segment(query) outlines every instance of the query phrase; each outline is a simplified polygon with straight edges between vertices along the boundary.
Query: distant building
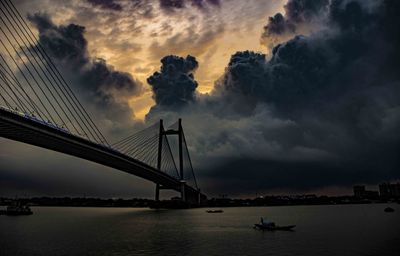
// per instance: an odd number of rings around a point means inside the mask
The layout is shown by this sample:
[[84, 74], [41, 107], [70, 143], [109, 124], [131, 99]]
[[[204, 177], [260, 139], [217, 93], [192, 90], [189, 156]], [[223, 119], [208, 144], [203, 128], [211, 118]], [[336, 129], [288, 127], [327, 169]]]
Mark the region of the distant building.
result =
[[353, 186], [353, 188], [354, 196], [358, 198], [362, 198], [375, 199], [379, 197], [379, 195], [378, 191], [374, 191], [366, 190], [364, 185], [355, 185], [357, 186]]
[[379, 185], [379, 193], [381, 197], [400, 197], [400, 183], [392, 183], [394, 184], [388, 183], [383, 183]]
[[391, 184], [390, 189], [391, 187], [391, 190], [392, 196], [396, 197], [400, 197], [400, 183], [395, 183], [397, 184]]
[[381, 197], [389, 197], [391, 196], [390, 189], [390, 183], [381, 183], [383, 184], [379, 184], [379, 193]]
[[357, 186], [353, 186], [353, 188], [354, 196], [360, 198], [364, 196], [365, 192], [365, 186], [361, 185], [355, 185]]
[[363, 197], [365, 198], [372, 199], [378, 199], [379, 197], [379, 193], [378, 191], [374, 191], [366, 190], [364, 193]]

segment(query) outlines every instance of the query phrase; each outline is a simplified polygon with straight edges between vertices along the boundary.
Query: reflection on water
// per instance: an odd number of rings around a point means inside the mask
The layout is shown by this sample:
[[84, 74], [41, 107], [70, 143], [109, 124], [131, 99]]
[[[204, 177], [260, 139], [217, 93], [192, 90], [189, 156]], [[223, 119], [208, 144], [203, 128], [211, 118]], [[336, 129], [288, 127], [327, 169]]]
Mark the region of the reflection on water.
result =
[[[279, 255], [397, 255], [400, 248], [400, 205], [391, 205], [396, 211], [392, 213], [386, 213], [382, 210], [388, 205], [377, 204], [371, 205], [305, 206], [271, 207], [225, 208], [222, 214], [207, 214], [204, 209], [174, 210], [160, 210], [119, 208], [85, 208], [33, 207], [34, 215], [14, 217], [0, 216], [0, 255]], [[274, 220], [277, 224], [284, 225], [297, 224], [295, 232], [277, 231], [273, 232], [253, 230], [252, 226], [261, 216]]]

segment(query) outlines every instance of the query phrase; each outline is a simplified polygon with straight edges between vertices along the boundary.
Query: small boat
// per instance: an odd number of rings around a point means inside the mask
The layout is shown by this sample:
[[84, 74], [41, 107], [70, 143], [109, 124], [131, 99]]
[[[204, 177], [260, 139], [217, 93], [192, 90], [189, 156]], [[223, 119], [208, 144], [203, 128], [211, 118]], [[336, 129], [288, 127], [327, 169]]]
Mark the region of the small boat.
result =
[[384, 212], [393, 212], [396, 210], [392, 209], [394, 208], [388, 207], [384, 209]]
[[224, 211], [220, 209], [216, 210], [208, 210], [205, 212], [210, 213], [223, 213]]
[[23, 205], [23, 204], [19, 202], [15, 202], [14, 204], [8, 206], [6, 210], [1, 211], [0, 214], [8, 215], [9, 216], [28, 215], [32, 215], [33, 213], [29, 206], [27, 205]]
[[280, 226], [275, 225], [275, 223], [270, 221], [264, 221], [262, 217], [259, 224], [254, 224], [254, 229], [264, 230], [271, 231], [281, 230], [286, 231], [292, 231], [292, 229], [296, 227], [296, 225]]
[[281, 226], [267, 226], [260, 224], [254, 224], [254, 228], [256, 229], [272, 231], [278, 230], [287, 231], [293, 231], [293, 228], [297, 227], [295, 226], [297, 225]]

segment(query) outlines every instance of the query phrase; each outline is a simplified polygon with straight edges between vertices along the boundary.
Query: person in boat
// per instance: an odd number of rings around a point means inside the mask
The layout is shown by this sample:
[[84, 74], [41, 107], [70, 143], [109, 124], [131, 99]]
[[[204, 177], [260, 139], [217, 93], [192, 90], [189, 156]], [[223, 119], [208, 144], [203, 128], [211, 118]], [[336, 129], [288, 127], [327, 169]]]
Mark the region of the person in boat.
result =
[[262, 217], [261, 216], [260, 223], [261, 225], [268, 228], [272, 228], [275, 227], [275, 223], [270, 221], [264, 221]]

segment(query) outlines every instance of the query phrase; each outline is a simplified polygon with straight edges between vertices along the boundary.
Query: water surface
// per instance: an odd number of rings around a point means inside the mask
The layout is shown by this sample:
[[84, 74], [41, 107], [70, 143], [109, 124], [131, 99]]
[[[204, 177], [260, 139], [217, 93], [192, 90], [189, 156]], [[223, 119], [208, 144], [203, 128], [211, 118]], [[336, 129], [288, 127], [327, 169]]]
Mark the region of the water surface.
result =
[[[223, 208], [225, 213], [209, 214], [203, 209], [175, 210], [160, 210], [125, 208], [99, 208], [33, 207], [34, 215], [13, 217], [0, 216], [0, 255], [207, 255], [323, 255], [397, 255], [400, 250], [400, 205], [394, 204], [389, 206], [397, 210], [393, 213], [386, 213], [382, 210], [388, 205], [383, 204], [365, 205], [299, 206], [274, 207]], [[297, 224], [294, 232], [280, 231], [272, 232], [255, 230], [251, 227], [261, 216], [274, 220], [277, 224], [284, 225]]]

